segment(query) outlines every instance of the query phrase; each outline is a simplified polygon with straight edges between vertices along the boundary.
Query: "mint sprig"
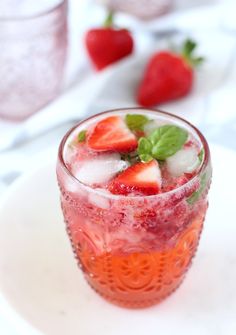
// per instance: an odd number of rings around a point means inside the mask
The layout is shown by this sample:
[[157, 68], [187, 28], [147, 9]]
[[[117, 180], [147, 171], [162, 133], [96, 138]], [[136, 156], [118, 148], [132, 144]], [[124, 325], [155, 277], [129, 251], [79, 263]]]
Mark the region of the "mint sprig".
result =
[[173, 155], [179, 150], [180, 150], [185, 142], [186, 142], [188, 135], [187, 131], [179, 127], [171, 125], [164, 125], [164, 126], [157, 128], [149, 137], [149, 139], [153, 145], [152, 152], [153, 157], [157, 159], [164, 160], [169, 157]]
[[142, 162], [148, 162], [152, 160], [153, 159], [152, 154], [152, 143], [149, 141], [150, 140], [144, 137], [141, 137], [139, 140], [138, 144], [138, 148], [137, 150], [139, 157]]
[[78, 135], [78, 142], [80, 142], [80, 143], [85, 141], [86, 139], [86, 130], [84, 130], [80, 131], [80, 133]]
[[139, 114], [127, 114], [125, 118], [125, 121], [128, 127], [131, 131], [143, 131], [144, 127], [145, 124], [149, 122], [149, 120], [146, 116]]
[[179, 150], [181, 149], [183, 145], [186, 141], [188, 136], [188, 132], [180, 127], [172, 125], [165, 125], [158, 128], [151, 133], [147, 138], [143, 137], [140, 138], [138, 144], [138, 153], [141, 161], [149, 161], [153, 158], [160, 160], [164, 160], [169, 157], [175, 154]]

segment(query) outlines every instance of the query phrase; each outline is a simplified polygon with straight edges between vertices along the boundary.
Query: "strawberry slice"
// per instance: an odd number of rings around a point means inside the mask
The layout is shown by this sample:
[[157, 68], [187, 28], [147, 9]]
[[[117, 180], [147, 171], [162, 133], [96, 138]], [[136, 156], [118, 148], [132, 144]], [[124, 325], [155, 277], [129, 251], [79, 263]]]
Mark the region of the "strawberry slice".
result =
[[132, 151], [136, 149], [138, 144], [135, 136], [129, 129], [126, 125], [124, 120], [119, 116], [111, 116], [104, 119], [97, 123], [95, 127], [90, 135], [88, 139], [88, 146], [93, 149], [99, 151], [111, 151], [124, 152], [128, 152]]
[[152, 160], [151, 162], [145, 163], [140, 162], [130, 167], [120, 174], [114, 179], [111, 182], [108, 186], [109, 191], [114, 194], [119, 194], [126, 195], [130, 193], [135, 193], [145, 195], [153, 195], [159, 193], [161, 189], [161, 174], [160, 169], [156, 160]]

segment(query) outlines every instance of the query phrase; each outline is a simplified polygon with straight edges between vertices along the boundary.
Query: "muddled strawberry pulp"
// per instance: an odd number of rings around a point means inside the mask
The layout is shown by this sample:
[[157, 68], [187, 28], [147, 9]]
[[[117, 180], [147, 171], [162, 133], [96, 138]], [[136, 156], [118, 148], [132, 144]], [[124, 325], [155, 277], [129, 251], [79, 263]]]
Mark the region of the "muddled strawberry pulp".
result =
[[63, 155], [64, 167], [58, 163], [57, 171], [61, 194], [62, 207], [73, 249], [89, 283], [97, 292], [112, 302], [129, 307], [142, 307], [154, 304], [168, 295], [179, 286], [190, 264], [197, 247], [207, 207], [206, 199], [211, 173], [209, 164], [204, 170], [202, 167], [205, 151], [200, 139], [183, 125], [176, 124], [174, 117], [155, 112], [145, 112], [141, 109], [104, 114], [83, 123], [71, 132], [64, 145]]

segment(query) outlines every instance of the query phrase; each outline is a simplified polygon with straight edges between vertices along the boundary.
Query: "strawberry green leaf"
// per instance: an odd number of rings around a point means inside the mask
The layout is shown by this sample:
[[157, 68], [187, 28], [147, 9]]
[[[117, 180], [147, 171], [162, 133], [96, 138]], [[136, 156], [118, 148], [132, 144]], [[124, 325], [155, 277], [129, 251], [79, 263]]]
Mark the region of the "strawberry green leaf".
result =
[[149, 140], [152, 144], [152, 156], [157, 159], [160, 160], [164, 160], [168, 157], [174, 155], [177, 151], [181, 149], [184, 143], [186, 142], [188, 135], [187, 131], [179, 127], [172, 125], [165, 125], [163, 126], [158, 128], [151, 133], [151, 134], [148, 138]]
[[82, 130], [78, 135], [78, 142], [80, 142], [80, 143], [85, 141], [86, 137], [86, 130]]
[[184, 44], [183, 47], [183, 54], [187, 55], [187, 56], [191, 55], [194, 50], [195, 49], [197, 45], [196, 42], [190, 39], [187, 39]]
[[145, 116], [140, 114], [127, 114], [125, 118], [125, 121], [128, 127], [131, 131], [136, 131], [138, 130], [143, 131], [143, 129], [144, 125], [150, 120]]
[[197, 58], [192, 58], [191, 62], [194, 66], [198, 66], [202, 64], [205, 60], [205, 58], [203, 57], [195, 57]]
[[183, 57], [186, 61], [187, 63], [194, 67], [202, 64], [205, 60], [205, 58], [203, 57], [198, 57], [194, 56], [194, 52], [197, 46], [197, 43], [194, 41], [190, 39], [188, 39], [183, 43], [182, 53], [181, 53]]
[[109, 28], [113, 26], [114, 14], [112, 11], [109, 11], [106, 18], [104, 22], [104, 27]]

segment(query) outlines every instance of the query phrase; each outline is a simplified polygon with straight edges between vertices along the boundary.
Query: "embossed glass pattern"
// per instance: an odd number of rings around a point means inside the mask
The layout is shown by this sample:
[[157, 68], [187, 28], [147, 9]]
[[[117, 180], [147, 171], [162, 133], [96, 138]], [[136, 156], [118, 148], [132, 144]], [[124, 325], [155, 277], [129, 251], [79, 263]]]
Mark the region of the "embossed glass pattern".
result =
[[[207, 195], [211, 179], [211, 168], [209, 148], [206, 141], [199, 131], [185, 121], [181, 119], [162, 112], [151, 111], [152, 113], [161, 115], [187, 129], [203, 146], [205, 153], [204, 161], [198, 175], [182, 186], [169, 192], [151, 196], [139, 196], [133, 197], [117, 196], [99, 192], [84, 185], [74, 178], [66, 167], [63, 157], [66, 151], [65, 144], [74, 130], [73, 128], [64, 138], [60, 147], [57, 168], [57, 173], [61, 196], [61, 204], [69, 237], [76, 257], [87, 281], [95, 291], [108, 300], [122, 306], [134, 308], [149, 306], [162, 300], [178, 288], [190, 266], [198, 245], [208, 204]], [[193, 190], [200, 190], [198, 196], [193, 197]]]
[[[60, 91], [64, 69], [64, 65], [66, 57], [67, 41], [67, 0], [62, 0], [54, 7], [46, 11], [31, 15], [27, 13], [25, 17], [23, 12], [17, 14], [13, 7], [10, 12], [1, 12], [0, 23], [0, 41], [1, 45], [0, 62], [0, 76], [1, 80], [0, 89], [0, 118], [15, 120], [22, 120], [34, 113], [54, 99]], [[30, 6], [37, 7], [38, 2], [28, 2]], [[21, 1], [15, 4], [20, 9], [24, 2]]]

